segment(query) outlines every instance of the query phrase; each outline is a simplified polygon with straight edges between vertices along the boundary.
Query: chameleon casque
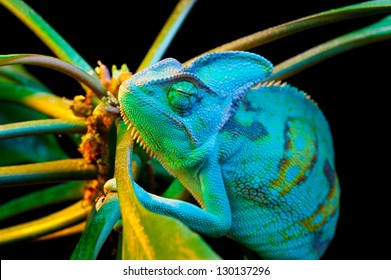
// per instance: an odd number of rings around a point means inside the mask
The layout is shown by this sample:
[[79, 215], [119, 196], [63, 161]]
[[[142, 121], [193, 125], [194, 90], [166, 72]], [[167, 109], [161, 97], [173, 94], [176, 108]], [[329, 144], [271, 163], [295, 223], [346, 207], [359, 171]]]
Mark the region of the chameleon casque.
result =
[[233, 51], [208, 54], [201, 57], [186, 66], [171, 58], [165, 59], [136, 74], [121, 85], [118, 98], [123, 119], [129, 124], [130, 133], [150, 152], [189, 190], [201, 207], [182, 201], [163, 198], [149, 193], [135, 183], [136, 194], [141, 203], [149, 210], [176, 218], [195, 231], [214, 237], [226, 235], [259, 254], [263, 259], [317, 259], [321, 257], [333, 237], [338, 219], [340, 189], [334, 165], [334, 154], [331, 133], [326, 119], [316, 104], [304, 93], [289, 85], [278, 82], [259, 83], [272, 73], [273, 66], [267, 59], [253, 53]]

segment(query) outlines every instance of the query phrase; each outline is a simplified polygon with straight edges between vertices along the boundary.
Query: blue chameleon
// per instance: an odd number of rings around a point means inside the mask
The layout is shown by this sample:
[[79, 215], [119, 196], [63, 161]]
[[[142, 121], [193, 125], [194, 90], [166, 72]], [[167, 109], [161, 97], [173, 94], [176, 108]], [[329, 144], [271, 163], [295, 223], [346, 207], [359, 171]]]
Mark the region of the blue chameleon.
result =
[[273, 67], [269, 61], [258, 55], [247, 52], [223, 52], [204, 55], [186, 66], [171, 58], [165, 59], [136, 74], [122, 84], [119, 91], [119, 100], [121, 113], [134, 138], [186, 187], [198, 202], [199, 206], [182, 201], [169, 199], [150, 194], [136, 184], [136, 194], [143, 205], [149, 210], [176, 218], [195, 231], [214, 237], [227, 236], [256, 252], [264, 259], [318, 259], [325, 252], [335, 232], [339, 211], [340, 188], [335, 169], [332, 137], [327, 121], [317, 105], [304, 93], [285, 83], [275, 82], [259, 83], [272, 73]]

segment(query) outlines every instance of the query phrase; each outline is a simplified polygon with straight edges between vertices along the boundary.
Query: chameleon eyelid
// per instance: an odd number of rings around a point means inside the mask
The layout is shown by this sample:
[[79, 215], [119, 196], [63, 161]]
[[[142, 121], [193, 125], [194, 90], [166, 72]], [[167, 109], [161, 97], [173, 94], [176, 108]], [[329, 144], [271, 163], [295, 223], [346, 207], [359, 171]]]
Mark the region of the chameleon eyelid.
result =
[[171, 79], [175, 84], [175, 82], [184, 81], [184, 80], [192, 83], [198, 88], [204, 89], [212, 93], [213, 94], [215, 94], [213, 90], [197, 77], [195, 74], [187, 72], [183, 72], [181, 73], [175, 74], [175, 75], [171, 77]]
[[178, 89], [176, 89], [176, 91], [182, 94], [187, 96], [191, 96], [192, 94], [188, 92]]

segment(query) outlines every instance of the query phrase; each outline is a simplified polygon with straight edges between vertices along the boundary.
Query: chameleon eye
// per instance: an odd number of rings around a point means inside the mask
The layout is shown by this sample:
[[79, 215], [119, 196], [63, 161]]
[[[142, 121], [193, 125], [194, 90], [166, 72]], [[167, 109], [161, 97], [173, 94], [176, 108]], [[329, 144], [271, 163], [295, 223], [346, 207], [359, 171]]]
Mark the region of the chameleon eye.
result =
[[190, 109], [197, 99], [197, 95], [198, 91], [196, 86], [191, 82], [187, 81], [178, 81], [171, 86], [168, 93], [168, 97], [170, 105], [176, 110], [183, 111]]

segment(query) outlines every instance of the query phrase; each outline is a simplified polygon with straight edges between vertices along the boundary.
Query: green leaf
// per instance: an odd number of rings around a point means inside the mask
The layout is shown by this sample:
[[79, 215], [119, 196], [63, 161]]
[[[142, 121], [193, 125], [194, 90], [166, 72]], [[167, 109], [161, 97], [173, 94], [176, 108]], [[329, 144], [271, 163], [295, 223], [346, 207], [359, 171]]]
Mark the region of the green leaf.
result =
[[87, 129], [86, 121], [82, 119], [78, 120], [48, 119], [50, 120], [34, 120], [22, 122], [17, 122], [9, 124], [0, 125], [0, 140], [10, 138], [23, 136], [27, 136], [44, 134], [57, 133], [61, 134], [72, 133], [86, 133]]
[[106, 89], [103, 87], [98, 79], [90, 75], [86, 72], [80, 68], [61, 60], [54, 57], [34, 54], [10, 54], [6, 55], [0, 55], [0, 66], [7, 65], [23, 64], [39, 66], [49, 68], [53, 70], [58, 71], [71, 77], [75, 79], [93, 91], [97, 96], [101, 98], [106, 95]]
[[46, 21], [25, 3], [19, 0], [0, 0], [0, 4], [4, 5], [5, 7], [17, 17], [37, 35], [59, 58], [78, 67], [84, 71], [94, 74], [93, 68], [59, 35]]
[[384, 40], [391, 39], [391, 16], [388, 16], [377, 22], [364, 28], [343, 35], [319, 45], [289, 59], [275, 66], [273, 74], [267, 78], [270, 80], [283, 80], [318, 63], [336, 55], [364, 45]]
[[[40, 236], [34, 239], [33, 241], [40, 241], [56, 239], [78, 234], [81, 235], [84, 230], [86, 226], [86, 221], [83, 221], [79, 223], [56, 231]], [[88, 218], [91, 215], [89, 214]]]
[[12, 82], [18, 84], [25, 85], [37, 88], [45, 91], [49, 91], [49, 89], [36, 78], [32, 75], [21, 65], [11, 65], [7, 66], [4, 66], [0, 67], [0, 82]]
[[162, 28], [142, 62], [137, 70], [137, 72], [143, 69], [160, 60], [183, 22], [196, 1], [197, 0], [180, 0], [173, 11], [165, 24]]
[[[36, 88], [28, 86], [11, 83], [0, 83], [0, 103], [7, 104], [11, 102], [17, 104], [25, 106], [35, 110], [48, 116], [65, 119], [74, 119], [76, 118], [70, 109], [70, 103], [63, 99], [46, 91], [40, 90]], [[22, 119], [21, 121], [29, 119]]]
[[343, 7], [319, 13], [302, 18], [260, 31], [233, 41], [206, 52], [184, 63], [185, 65], [189, 64], [194, 60], [207, 53], [236, 50], [248, 50], [301, 31], [303, 31], [315, 27], [327, 24], [358, 17], [391, 12], [391, 0], [379, 0], [377, 1], [369, 1]]
[[117, 193], [113, 192], [107, 193], [107, 195], [103, 204], [92, 220], [88, 225], [84, 231], [70, 259], [78, 260], [83, 259], [96, 259], [100, 250], [111, 231], [113, 227], [120, 217], [120, 208]]
[[[68, 156], [59, 145], [54, 135], [42, 135], [38, 136], [21, 137], [5, 140], [0, 140], [0, 166], [12, 165], [31, 162], [40, 162], [64, 159], [66, 159]], [[17, 104], [2, 102], [4, 103], [0, 103], [0, 125], [3, 124], [23, 121], [31, 119], [44, 119], [46, 116], [29, 108], [24, 107]]]
[[48, 162], [28, 164], [0, 167], [0, 186], [10, 186], [25, 185], [41, 183], [52, 183], [76, 180], [84, 180], [95, 179], [98, 173], [98, 169], [96, 165], [86, 163], [84, 159], [68, 159], [64, 160], [60, 160]]
[[70, 182], [58, 185], [41, 190], [33, 192], [23, 196], [16, 198], [5, 203], [0, 206], [0, 221], [29, 211], [47, 206], [69, 201], [76, 200], [80, 200], [83, 195], [83, 186], [87, 183], [84, 181], [80, 182], [79, 181], [75, 182]]
[[79, 222], [86, 218], [91, 209], [91, 205], [86, 205], [85, 201], [79, 201], [74, 204], [64, 209], [39, 219], [21, 224], [2, 229], [0, 229], [0, 245], [14, 242], [26, 239], [29, 239], [62, 229]]
[[119, 198], [123, 223], [123, 259], [221, 259], [203, 240], [198, 234], [192, 231], [179, 221], [170, 217], [151, 212], [144, 208], [137, 199], [132, 184], [132, 176], [129, 171], [133, 169], [133, 173], [137, 173], [136, 160], [130, 168], [131, 157], [133, 146], [133, 140], [124, 123], [120, 122], [118, 130], [115, 177], [117, 181]]

